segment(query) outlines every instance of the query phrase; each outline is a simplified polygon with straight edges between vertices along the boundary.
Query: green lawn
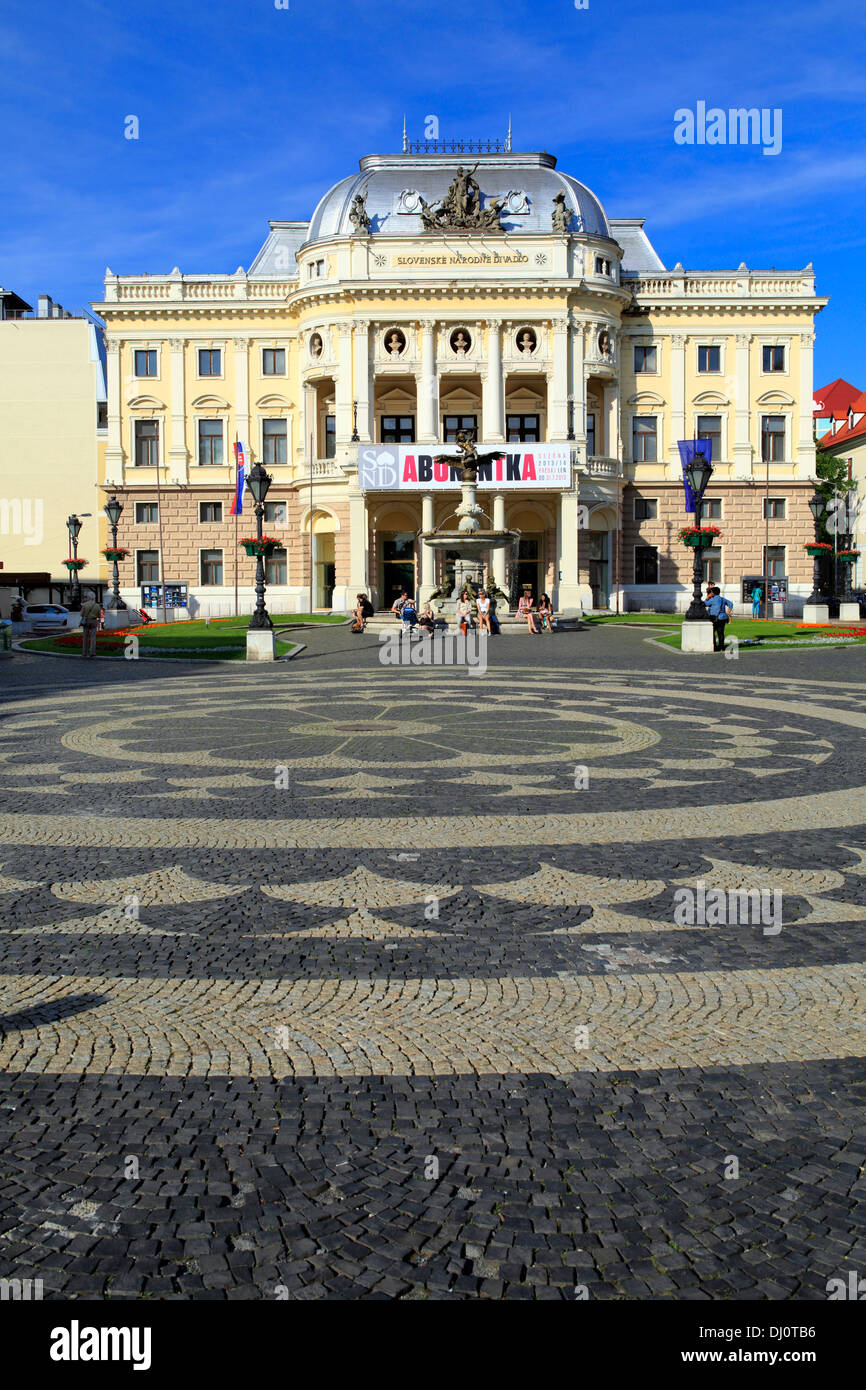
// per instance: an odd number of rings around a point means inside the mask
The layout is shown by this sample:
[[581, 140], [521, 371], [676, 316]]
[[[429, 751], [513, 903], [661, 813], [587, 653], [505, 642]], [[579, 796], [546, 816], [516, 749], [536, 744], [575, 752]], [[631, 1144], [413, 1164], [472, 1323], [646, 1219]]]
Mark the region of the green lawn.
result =
[[[782, 620], [769, 620], [738, 618], [730, 621], [727, 628], [727, 637], [737, 637], [739, 645], [745, 650], [765, 648], [769, 650], [810, 645], [828, 646], [857, 645], [866, 642], [866, 636], [850, 636], [853, 630], [866, 628], [864, 620], [848, 624], [831, 625], [821, 628], [803, 627], [798, 619]], [[660, 633], [655, 640], [676, 649], [681, 648], [681, 626], [684, 620], [684, 614], [632, 613], [633, 614], [599, 616], [586, 620], [592, 625], [615, 624], [627, 624], [674, 629], [667, 633]]]
[[[135, 630], [140, 655], [167, 659], [246, 660], [246, 624], [240, 625], [233, 619], [206, 625], [203, 621], [170, 623]], [[82, 635], [80, 631], [64, 637], [25, 638], [21, 646], [28, 650], [49, 652], [80, 658]], [[125, 634], [100, 634], [97, 643], [97, 654], [123, 658], [126, 649]], [[278, 637], [276, 644], [277, 658], [289, 654], [298, 644]]]

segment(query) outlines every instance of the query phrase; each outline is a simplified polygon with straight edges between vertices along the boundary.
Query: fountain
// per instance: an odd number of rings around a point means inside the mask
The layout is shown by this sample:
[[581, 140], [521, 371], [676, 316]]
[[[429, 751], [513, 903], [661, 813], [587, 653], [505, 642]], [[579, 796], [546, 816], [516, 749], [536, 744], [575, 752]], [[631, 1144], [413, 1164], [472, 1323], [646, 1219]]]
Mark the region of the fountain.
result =
[[[459, 464], [462, 468], [461, 503], [454, 515], [459, 520], [456, 529], [436, 529], [421, 533], [421, 540], [433, 549], [456, 551], [454, 586], [451, 597], [455, 602], [466, 584], [470, 583], [477, 588], [481, 583], [481, 558], [484, 553], [512, 545], [518, 536], [517, 531], [486, 529], [481, 526], [481, 519], [486, 515], [476, 500], [478, 468], [479, 464], [504, 457], [504, 450], [478, 455], [473, 431], [460, 431], [455, 441], [460, 451]], [[452, 455], [438, 455], [434, 461], [454, 466], [455, 461]]]

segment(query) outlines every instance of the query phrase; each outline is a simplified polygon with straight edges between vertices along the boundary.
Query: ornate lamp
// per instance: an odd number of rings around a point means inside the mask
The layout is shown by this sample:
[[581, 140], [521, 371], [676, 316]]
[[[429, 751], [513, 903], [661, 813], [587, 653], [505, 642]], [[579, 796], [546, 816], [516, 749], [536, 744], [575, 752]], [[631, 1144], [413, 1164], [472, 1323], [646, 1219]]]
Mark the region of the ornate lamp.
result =
[[[696, 451], [692, 459], [685, 467], [684, 472], [695, 499], [695, 525], [700, 529], [701, 521], [703, 496], [713, 471], [706, 457], [702, 452]], [[703, 578], [703, 562], [702, 547], [696, 543], [694, 548], [693, 565], [693, 598], [685, 616], [685, 621], [710, 621], [702, 596]]]
[[119, 574], [117, 552], [117, 532], [119, 520], [124, 508], [115, 495], [112, 496], [103, 509], [107, 517], [112, 533], [112, 559], [113, 569], [112, 592], [106, 603], [106, 608], [112, 610], [124, 610], [126, 606], [119, 593]]
[[[77, 560], [78, 537], [82, 528], [82, 521], [75, 513], [68, 517], [66, 524], [69, 536], [70, 548], [70, 555], [73, 560]], [[69, 606], [74, 612], [80, 608], [80, 588], [77, 565], [68, 567], [70, 574], [70, 591]]]
[[253, 630], [273, 628], [273, 624], [267, 612], [265, 604], [265, 571], [262, 541], [263, 537], [263, 524], [264, 502], [273, 480], [259, 460], [255, 462], [247, 477], [247, 486], [254, 500], [258, 543], [256, 553], [256, 606], [248, 627]]

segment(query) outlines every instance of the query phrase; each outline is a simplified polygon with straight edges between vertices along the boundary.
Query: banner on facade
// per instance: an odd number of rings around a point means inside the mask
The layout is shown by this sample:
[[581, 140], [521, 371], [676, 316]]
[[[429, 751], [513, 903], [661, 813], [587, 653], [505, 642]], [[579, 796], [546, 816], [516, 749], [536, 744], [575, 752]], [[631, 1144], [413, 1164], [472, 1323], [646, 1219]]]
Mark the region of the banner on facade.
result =
[[686, 441], [678, 441], [678, 445], [683, 473], [683, 480], [686, 503], [685, 508], [686, 512], [695, 513], [695, 496], [687, 478], [685, 470], [699, 452], [705, 457], [708, 464], [712, 464], [712, 441], [709, 437], [696, 440]]
[[[361, 445], [358, 451], [358, 486], [364, 491], [420, 490], [429, 491], [459, 489], [461, 478], [457, 445], [409, 445]], [[571, 487], [571, 446], [567, 444], [509, 444], [501, 446], [478, 444], [479, 454], [502, 448], [502, 457], [478, 465], [479, 489], [565, 489]], [[434, 461], [436, 455], [454, 455], [455, 465]]]

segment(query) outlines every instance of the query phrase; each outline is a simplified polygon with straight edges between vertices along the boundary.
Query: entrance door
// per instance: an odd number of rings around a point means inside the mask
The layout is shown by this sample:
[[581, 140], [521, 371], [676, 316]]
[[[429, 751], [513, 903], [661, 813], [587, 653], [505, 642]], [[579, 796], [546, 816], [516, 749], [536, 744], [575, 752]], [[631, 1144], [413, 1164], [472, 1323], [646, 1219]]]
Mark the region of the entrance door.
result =
[[609, 599], [609, 567], [608, 532], [591, 532], [589, 536], [589, 579], [594, 609], [608, 607]]
[[528, 586], [536, 602], [542, 593], [541, 580], [541, 536], [524, 534], [520, 538], [518, 546], [517, 567], [518, 588], [521, 595]]
[[382, 581], [381, 590], [383, 607], [390, 607], [394, 601], [405, 589], [411, 596], [415, 597], [415, 536], [411, 533], [393, 533], [381, 535], [382, 555]]

